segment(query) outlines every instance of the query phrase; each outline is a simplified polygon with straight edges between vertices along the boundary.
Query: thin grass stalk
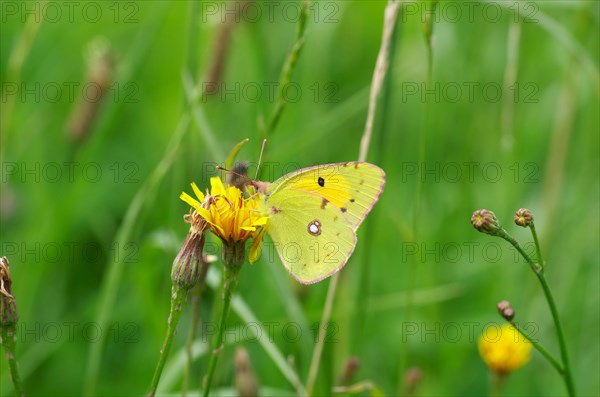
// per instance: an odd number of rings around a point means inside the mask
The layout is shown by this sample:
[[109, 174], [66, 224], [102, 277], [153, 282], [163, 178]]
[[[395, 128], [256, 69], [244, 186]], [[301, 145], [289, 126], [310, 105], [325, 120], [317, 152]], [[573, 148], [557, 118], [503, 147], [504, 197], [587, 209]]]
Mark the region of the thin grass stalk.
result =
[[[22, 67], [29, 53], [41, 23], [45, 19], [40, 17], [39, 13], [33, 13], [28, 15], [24, 27], [8, 60], [6, 82], [14, 83], [18, 85], [20, 83]], [[0, 161], [4, 162], [4, 155], [7, 144], [11, 117], [17, 95], [8, 95], [6, 101], [0, 109]], [[45, 0], [40, 2], [38, 10], [44, 7]]]
[[[95, 321], [100, 329], [106, 329], [112, 311], [114, 306], [124, 266], [124, 259], [127, 253], [121, 252], [131, 240], [134, 228], [144, 203], [147, 198], [152, 196], [174, 161], [184, 134], [189, 123], [189, 117], [184, 114], [177, 125], [165, 152], [159, 163], [137, 192], [126, 211], [123, 222], [117, 232], [112, 246], [116, 248], [116, 260], [109, 263], [100, 287], [99, 300]], [[162, 7], [156, 9], [153, 20], [140, 32], [139, 39], [133, 47], [133, 61], [126, 67], [122, 78], [126, 81], [130, 73], [140, 64], [139, 60], [147, 48], [166, 13], [164, 8], [170, 5], [166, 3]], [[91, 343], [83, 383], [83, 395], [94, 395], [102, 358], [104, 343]], [[116, 112], [114, 105], [109, 116], [104, 116], [104, 129]]]
[[[433, 77], [433, 61], [434, 57], [433, 38], [433, 32], [436, 8], [438, 4], [438, 0], [431, 0], [431, 13], [427, 14], [426, 19], [423, 23], [423, 27], [424, 39], [427, 52], [426, 93], [431, 89]], [[419, 136], [418, 157], [417, 164], [421, 165], [425, 163], [427, 140], [429, 129], [430, 102], [427, 95], [422, 109], [421, 132]], [[414, 208], [412, 223], [412, 238], [415, 243], [419, 242], [420, 232], [421, 206], [424, 182], [422, 178], [418, 178], [415, 189]], [[414, 255], [408, 270], [407, 303], [404, 318], [404, 322], [409, 322], [412, 316], [413, 300], [414, 291], [416, 287], [417, 262], [418, 255]], [[398, 393], [402, 393], [403, 389], [404, 372], [407, 366], [409, 350], [405, 344], [400, 351], [398, 382]]]
[[[359, 161], [365, 161], [367, 156], [373, 132], [373, 127], [377, 104], [377, 100], [380, 92], [388, 69], [389, 49], [398, 15], [401, 4], [400, 0], [389, 0], [385, 10], [382, 38], [373, 76], [369, 100], [369, 108], [363, 134], [359, 148]], [[328, 323], [331, 316], [331, 310], [336, 292], [340, 273], [338, 272], [332, 276], [328, 289], [325, 306], [321, 320], [317, 342], [314, 349], [307, 382], [307, 391], [309, 396], [313, 395], [314, 388], [319, 368], [321, 355], [323, 350], [327, 327], [323, 325]]]
[[287, 103], [285, 96], [285, 90], [290, 82], [293, 73], [304, 46], [306, 33], [306, 24], [310, 10], [310, 0], [302, 0], [301, 9], [297, 28], [296, 41], [291, 50], [284, 64], [279, 80], [277, 97], [274, 109], [265, 127], [263, 134], [263, 138], [267, 138], [271, 136], [277, 125]]
[[501, 143], [502, 148], [508, 151], [512, 150], [514, 142], [514, 118], [515, 96], [507, 94], [513, 90], [517, 90], [517, 83], [519, 54], [521, 30], [521, 20], [512, 20], [509, 25], [507, 49], [507, 58], [504, 75], [503, 88], [504, 93], [501, 120], [501, 128], [502, 132]]
[[[353, 321], [355, 332], [355, 336], [353, 344], [354, 349], [363, 338], [364, 326], [366, 323], [366, 315], [370, 294], [370, 271], [371, 267], [368, 265], [372, 252], [373, 242], [377, 236], [373, 225], [377, 223], [377, 217], [372, 214], [370, 221], [366, 222], [364, 236], [364, 247], [359, 269], [359, 278], [360, 282], [357, 296], [361, 297], [356, 304], [357, 305], [355, 320]], [[379, 108], [381, 109], [381, 120], [379, 124], [377, 133], [378, 137], [373, 156], [378, 159], [381, 164], [385, 164], [383, 156], [385, 144], [391, 129], [390, 127], [392, 116], [390, 111], [392, 99], [391, 100], [394, 84], [393, 73], [387, 73], [382, 86], [382, 91]], [[392, 70], [395, 63], [397, 42], [400, 34], [400, 29], [399, 24], [395, 23], [391, 35], [389, 46], [389, 65]], [[399, 13], [403, 12], [401, 7]]]
[[333, 276], [331, 278], [322, 315], [319, 329], [317, 342], [314, 349], [306, 385], [307, 393], [308, 396], [312, 396], [313, 394], [317, 377], [325, 340], [327, 336], [327, 324], [331, 316], [333, 305], [339, 279], [339, 272]]
[[[127, 209], [123, 223], [118, 232], [113, 246], [116, 247], [117, 253], [114, 261], [109, 264], [106, 275], [101, 286], [98, 313], [95, 320], [99, 327], [104, 328], [108, 322], [116, 301], [116, 296], [122, 276], [124, 265], [125, 252], [121, 252], [131, 239], [132, 234], [143, 205], [148, 197], [152, 196], [167, 173], [176, 158], [182, 139], [190, 121], [189, 117], [185, 115], [180, 120], [163, 157], [153, 172], [138, 191]], [[101, 343], [93, 343], [88, 357], [85, 387], [85, 395], [93, 395], [99, 372], [103, 349]]]
[[[484, 3], [492, 3], [496, 6], [503, 7], [510, 11], [515, 11], [521, 20], [528, 23], [534, 23], [547, 32], [551, 37], [564, 46], [572, 55], [577, 64], [581, 65], [588, 77], [593, 83], [596, 95], [600, 95], [600, 71], [594, 58], [581, 42], [574, 35], [571, 31], [556, 20], [543, 11], [538, 8], [535, 13], [526, 11], [522, 13], [520, 7], [513, 7], [518, 3], [490, 0], [480, 0]], [[528, 4], [524, 2], [521, 4]]]

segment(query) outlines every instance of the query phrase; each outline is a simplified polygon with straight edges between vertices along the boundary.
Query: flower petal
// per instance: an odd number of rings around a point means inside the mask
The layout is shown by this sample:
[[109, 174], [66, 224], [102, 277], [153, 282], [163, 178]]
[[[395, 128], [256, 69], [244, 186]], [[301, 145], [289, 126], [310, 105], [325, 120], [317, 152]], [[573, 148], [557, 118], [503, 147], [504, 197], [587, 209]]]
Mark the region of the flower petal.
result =
[[220, 178], [218, 177], [212, 177], [210, 178], [211, 188], [211, 195], [215, 196], [218, 195], [225, 195], [226, 192], [222, 182]]
[[202, 192], [194, 182], [193, 183], [192, 181], [191, 186], [194, 192], [199, 199], [199, 200], [203, 202], [205, 198], [205, 196]]
[[250, 263], [254, 263], [259, 257], [260, 259], [262, 244], [265, 232], [264, 228], [258, 235], [254, 237], [251, 247], [249, 259]]
[[182, 192], [180, 196], [180, 199], [189, 204], [189, 205], [197, 210], [200, 208], [202, 208], [200, 202], [192, 197], [188, 194], [186, 192]]

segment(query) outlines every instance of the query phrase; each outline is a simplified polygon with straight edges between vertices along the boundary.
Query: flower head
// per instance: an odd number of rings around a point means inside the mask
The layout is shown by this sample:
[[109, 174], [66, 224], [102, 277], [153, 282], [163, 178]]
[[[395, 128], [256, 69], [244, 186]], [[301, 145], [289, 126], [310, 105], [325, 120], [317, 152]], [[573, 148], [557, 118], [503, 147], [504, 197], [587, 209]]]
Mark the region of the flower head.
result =
[[530, 226], [533, 222], [533, 215], [530, 210], [529, 210], [525, 208], [520, 208], [522, 209], [517, 210], [514, 217], [514, 222], [519, 226], [526, 227]]
[[478, 347], [480, 355], [487, 366], [495, 373], [501, 375], [505, 375], [514, 371], [520, 368], [528, 362], [530, 358], [530, 353], [532, 346], [511, 324], [505, 324], [499, 327], [495, 326], [487, 327], [479, 338], [478, 343]]
[[[239, 188], [232, 186], [225, 187], [219, 177], [212, 177], [211, 182], [211, 188], [210, 195], [203, 194], [194, 182], [191, 186], [198, 200], [183, 192], [180, 198], [194, 208], [194, 212], [208, 224], [208, 228], [224, 242], [224, 256], [231, 252], [230, 248], [235, 248], [235, 254], [238, 260], [242, 258], [244, 253], [243, 248], [245, 241], [253, 239], [252, 251], [250, 256], [251, 262], [257, 258], [260, 251], [260, 247], [266, 226], [268, 222], [268, 217], [264, 216], [259, 195], [248, 198], [244, 197], [243, 193]], [[207, 204], [203, 205], [206, 199]]]

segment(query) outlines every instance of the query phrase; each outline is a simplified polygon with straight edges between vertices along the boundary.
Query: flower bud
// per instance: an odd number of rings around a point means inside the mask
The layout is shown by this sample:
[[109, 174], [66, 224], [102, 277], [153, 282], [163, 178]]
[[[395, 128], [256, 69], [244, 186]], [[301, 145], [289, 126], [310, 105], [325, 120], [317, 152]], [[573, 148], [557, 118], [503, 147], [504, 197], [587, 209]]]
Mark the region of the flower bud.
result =
[[200, 278], [202, 264], [203, 258], [202, 253], [205, 240], [205, 223], [203, 219], [199, 217], [192, 217], [192, 224], [185, 241], [175, 259], [172, 266], [171, 278], [173, 283], [181, 288], [188, 290], [195, 286], [198, 282]]
[[258, 395], [258, 382], [252, 368], [249, 355], [246, 349], [242, 347], [237, 347], [235, 354], [234, 362], [235, 370], [235, 386], [239, 396], [242, 397], [253, 397]]
[[412, 367], [407, 369], [404, 375], [404, 383], [405, 395], [414, 395], [417, 388], [421, 382], [423, 377], [423, 373], [421, 369], [417, 367]]
[[360, 366], [360, 361], [358, 357], [353, 356], [353, 357], [348, 358], [344, 367], [343, 373], [341, 375], [338, 383], [342, 386], [347, 386], [351, 384], [354, 377]]
[[9, 269], [9, 261], [4, 255], [0, 260], [0, 327], [14, 327], [18, 320], [18, 315], [16, 303], [14, 296], [12, 294], [12, 282]]
[[529, 210], [525, 208], [520, 208], [522, 209], [517, 210], [514, 217], [514, 222], [519, 226], [526, 227], [530, 226], [533, 222], [533, 215], [530, 210]]
[[509, 322], [513, 320], [515, 315], [515, 311], [514, 310], [508, 301], [504, 300], [497, 304], [497, 308], [499, 313]]
[[514, 319], [515, 313], [514, 309], [511, 307], [507, 308], [502, 312], [502, 315], [506, 320], [510, 322], [511, 321]]
[[492, 235], [498, 235], [502, 230], [501, 226], [494, 213], [492, 211], [481, 209], [474, 212], [471, 218], [471, 224], [480, 232]]

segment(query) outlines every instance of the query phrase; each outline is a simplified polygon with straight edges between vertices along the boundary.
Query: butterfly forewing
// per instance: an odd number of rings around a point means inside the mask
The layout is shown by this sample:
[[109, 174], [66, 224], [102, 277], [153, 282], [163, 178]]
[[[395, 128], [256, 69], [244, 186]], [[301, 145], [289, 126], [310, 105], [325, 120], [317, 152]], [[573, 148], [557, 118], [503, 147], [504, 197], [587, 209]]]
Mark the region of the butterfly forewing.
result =
[[369, 163], [359, 162], [346, 162], [305, 168], [286, 175], [272, 184], [266, 194], [275, 195], [280, 191], [296, 190], [313, 193], [321, 197], [321, 206], [333, 206], [339, 209], [355, 231], [379, 198], [385, 184], [385, 174], [382, 169]]

